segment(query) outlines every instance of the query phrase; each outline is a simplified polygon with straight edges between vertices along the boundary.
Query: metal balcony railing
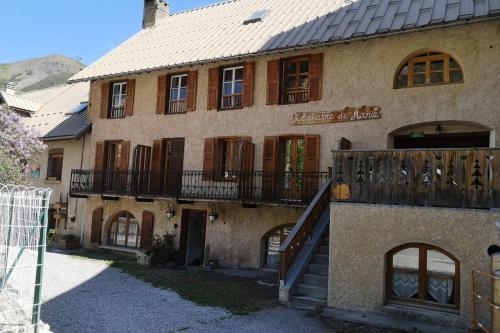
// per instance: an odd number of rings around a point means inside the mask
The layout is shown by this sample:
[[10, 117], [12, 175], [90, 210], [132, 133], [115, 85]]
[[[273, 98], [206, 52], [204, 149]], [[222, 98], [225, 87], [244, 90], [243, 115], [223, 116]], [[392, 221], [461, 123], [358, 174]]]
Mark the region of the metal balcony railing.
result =
[[366, 151], [333, 151], [332, 188], [334, 201], [397, 205], [426, 206], [485, 209], [490, 208], [500, 208], [500, 149], [477, 148], [479, 149], [446, 149]]
[[228, 109], [241, 108], [243, 105], [243, 98], [242, 94], [235, 94], [231, 95], [226, 95], [222, 96], [221, 107], [222, 110]]
[[209, 173], [201, 171], [163, 172], [139, 171], [107, 171], [85, 170], [72, 170], [70, 189], [70, 195], [75, 196], [98, 194], [105, 195], [145, 197], [168, 197], [193, 200], [211, 200], [251, 202], [263, 202], [285, 204], [301, 206], [308, 205], [319, 189], [329, 178], [329, 172], [305, 173], [264, 172], [260, 171], [223, 173]]
[[125, 108], [123, 107], [118, 107], [114, 108], [111, 108], [108, 115], [108, 118], [112, 119], [117, 118], [121, 118], [125, 117]]
[[185, 113], [187, 110], [187, 101], [185, 100], [174, 100], [176, 101], [169, 101], [168, 112], [170, 114]]

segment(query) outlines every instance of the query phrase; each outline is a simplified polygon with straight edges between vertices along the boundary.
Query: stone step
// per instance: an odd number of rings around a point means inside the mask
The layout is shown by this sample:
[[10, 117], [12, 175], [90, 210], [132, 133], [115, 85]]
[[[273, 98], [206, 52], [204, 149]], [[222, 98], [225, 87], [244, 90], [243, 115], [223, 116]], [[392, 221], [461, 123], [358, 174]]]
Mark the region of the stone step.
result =
[[329, 245], [329, 237], [324, 237], [322, 241], [322, 245]]
[[328, 276], [328, 265], [320, 264], [310, 264], [308, 267], [308, 272], [312, 274], [314, 274]]
[[329, 255], [321, 254], [315, 254], [313, 260], [314, 263], [317, 264], [321, 264], [328, 265], [329, 263]]
[[327, 245], [323, 245], [319, 247], [318, 253], [323, 254], [329, 255], [329, 246]]
[[300, 307], [308, 307], [312, 308], [325, 307], [327, 306], [327, 302], [326, 298], [320, 298], [308, 296], [301, 296], [295, 295], [297, 296], [292, 296], [292, 305], [297, 305]]
[[323, 287], [319, 287], [302, 284], [299, 284], [297, 288], [297, 295], [304, 296], [308, 296], [327, 299], [325, 298], [327, 298], [328, 289]]
[[328, 276], [315, 274], [306, 273], [305, 275], [304, 273], [302, 280], [302, 284], [327, 288], [328, 286]]

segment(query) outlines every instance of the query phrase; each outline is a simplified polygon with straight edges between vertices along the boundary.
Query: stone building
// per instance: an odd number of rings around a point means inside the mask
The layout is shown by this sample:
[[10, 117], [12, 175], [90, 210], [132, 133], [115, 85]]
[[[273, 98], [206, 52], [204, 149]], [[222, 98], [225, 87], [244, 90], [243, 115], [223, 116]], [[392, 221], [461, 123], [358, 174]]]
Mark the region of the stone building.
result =
[[70, 195], [86, 199], [84, 244], [131, 251], [148, 248], [153, 235], [175, 232], [184, 265], [210, 265], [257, 269], [279, 269], [282, 301], [318, 305], [347, 310], [418, 315], [457, 326], [471, 326], [470, 271], [489, 271], [488, 246], [499, 243], [495, 222], [499, 217], [500, 195], [498, 138], [500, 94], [500, 4], [496, 1], [425, 1], [237, 0], [170, 15], [151, 15], [151, 9], [166, 10], [157, 0], [145, 2], [145, 29], [73, 77], [70, 82], [90, 81], [89, 116], [94, 124], [88, 161], [72, 173]]

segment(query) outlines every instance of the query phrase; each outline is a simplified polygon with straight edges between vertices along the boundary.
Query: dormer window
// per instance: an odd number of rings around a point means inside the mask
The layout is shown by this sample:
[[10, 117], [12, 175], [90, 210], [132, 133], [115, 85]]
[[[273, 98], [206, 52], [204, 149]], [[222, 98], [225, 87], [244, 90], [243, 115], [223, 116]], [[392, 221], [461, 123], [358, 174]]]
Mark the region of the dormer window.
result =
[[125, 111], [127, 92], [127, 81], [121, 82], [116, 82], [112, 84], [112, 88], [111, 105], [109, 113], [107, 118], [121, 118], [125, 117]]

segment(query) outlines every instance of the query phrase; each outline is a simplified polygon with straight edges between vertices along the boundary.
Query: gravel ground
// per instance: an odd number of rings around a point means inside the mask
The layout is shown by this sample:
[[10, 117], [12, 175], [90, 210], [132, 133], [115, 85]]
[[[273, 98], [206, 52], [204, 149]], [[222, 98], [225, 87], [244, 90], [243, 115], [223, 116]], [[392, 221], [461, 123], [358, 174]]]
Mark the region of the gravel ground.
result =
[[111, 333], [146, 332], [150, 333], [161, 332], [272, 332], [332, 332], [331, 328], [322, 320], [305, 312], [284, 308], [278, 308], [262, 311], [249, 316], [234, 316], [222, 309], [200, 306], [180, 298], [176, 293], [155, 288], [108, 265], [102, 261], [84, 259], [56, 253], [47, 253], [43, 294], [42, 320], [50, 325], [53, 333]]

